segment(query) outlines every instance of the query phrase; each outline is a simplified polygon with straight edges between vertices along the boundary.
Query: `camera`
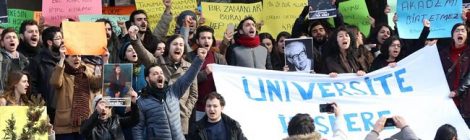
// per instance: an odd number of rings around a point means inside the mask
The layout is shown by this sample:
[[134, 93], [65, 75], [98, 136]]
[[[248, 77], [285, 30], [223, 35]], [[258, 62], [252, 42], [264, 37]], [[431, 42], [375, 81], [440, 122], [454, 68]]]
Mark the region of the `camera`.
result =
[[395, 126], [395, 122], [394, 122], [393, 118], [387, 118], [385, 123], [384, 126], [385, 127]]
[[321, 104], [319, 105], [320, 113], [327, 112], [334, 112], [333, 104]]

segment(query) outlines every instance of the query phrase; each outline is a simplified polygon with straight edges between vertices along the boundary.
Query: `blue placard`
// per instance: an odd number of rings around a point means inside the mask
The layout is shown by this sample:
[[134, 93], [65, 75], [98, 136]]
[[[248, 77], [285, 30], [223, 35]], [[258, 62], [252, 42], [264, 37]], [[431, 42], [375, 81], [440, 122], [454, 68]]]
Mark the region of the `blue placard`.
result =
[[423, 25], [423, 19], [428, 19], [431, 23], [431, 30], [430, 34], [427, 38], [445, 38], [451, 36], [451, 29], [454, 24], [463, 22], [461, 16], [462, 10], [462, 0], [398, 0], [396, 5], [398, 18], [397, 26], [401, 38], [408, 39], [417, 39], [422, 31]]

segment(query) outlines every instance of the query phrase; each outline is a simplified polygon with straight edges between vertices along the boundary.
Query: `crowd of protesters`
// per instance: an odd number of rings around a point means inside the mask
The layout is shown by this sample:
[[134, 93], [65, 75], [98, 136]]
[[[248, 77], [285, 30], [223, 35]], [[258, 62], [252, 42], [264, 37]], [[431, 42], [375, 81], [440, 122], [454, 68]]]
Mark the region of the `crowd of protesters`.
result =
[[[67, 55], [61, 27], [51, 26], [32, 20], [25, 20], [18, 30], [0, 27], [0, 63], [0, 105], [5, 106], [27, 105], [33, 96], [41, 96], [46, 103], [47, 113], [55, 133], [55, 139], [63, 140], [88, 139], [214, 139], [246, 139], [238, 122], [222, 112], [226, 104], [225, 100], [216, 90], [211, 64], [219, 64], [270, 70], [287, 71], [293, 68], [286, 65], [286, 59], [301, 59], [306, 55], [285, 53], [285, 39], [308, 37], [313, 38], [313, 45], [309, 46], [313, 52], [311, 73], [327, 74], [333, 79], [341, 73], [356, 73], [359, 77], [384, 67], [395, 67], [398, 61], [424, 47], [437, 45], [442, 65], [450, 90], [449, 97], [453, 99], [465, 122], [470, 126], [470, 51], [468, 34], [469, 28], [465, 10], [462, 14], [462, 23], [455, 24], [450, 33], [451, 37], [437, 40], [428, 38], [432, 24], [426, 19], [422, 20], [423, 27], [420, 36], [413, 40], [401, 39], [396, 27], [387, 26], [387, 5], [381, 1], [366, 0], [370, 10], [374, 11], [370, 18], [371, 31], [368, 37], [355, 26], [344, 22], [340, 12], [334, 19], [335, 27], [324, 19], [312, 20], [306, 19], [309, 7], [305, 6], [290, 31], [283, 31], [276, 35], [258, 32], [262, 26], [257, 18], [247, 17], [240, 21], [233, 31], [227, 30], [219, 40], [215, 39], [214, 29], [204, 24], [204, 18], [192, 9], [177, 13], [172, 12], [172, 0], [162, 0], [165, 8], [155, 28], [151, 30], [146, 11], [137, 9], [130, 14], [129, 21], [121, 21], [117, 23], [118, 27], [113, 27], [110, 20], [104, 19], [96, 20], [106, 25], [107, 52], [100, 56]], [[132, 98], [132, 103], [128, 108], [107, 106], [107, 101], [103, 99], [106, 94], [102, 88], [102, 65], [108, 63], [129, 63], [133, 65], [132, 86], [120, 91]], [[315, 129], [312, 118], [307, 114], [297, 114], [288, 125], [289, 139], [321, 139], [320, 134]], [[419, 139], [401, 116], [393, 116], [393, 120], [401, 131], [392, 137], [396, 139]], [[334, 113], [336, 118], [333, 138], [347, 139], [338, 105], [334, 103]], [[435, 139], [457, 139], [457, 133], [453, 126], [446, 124], [438, 129]], [[364, 138], [368, 140], [375, 140], [384, 128], [385, 118], [380, 118], [376, 123], [373, 130]], [[175, 29], [170, 29], [171, 20], [176, 20], [177, 25]], [[121, 28], [122, 34], [116, 34], [112, 28]], [[342, 0], [333, 0], [337, 7]], [[175, 30], [175, 34], [167, 34], [171, 30]], [[214, 2], [236, 2], [228, 0]], [[396, 15], [392, 22], [398, 22]]]

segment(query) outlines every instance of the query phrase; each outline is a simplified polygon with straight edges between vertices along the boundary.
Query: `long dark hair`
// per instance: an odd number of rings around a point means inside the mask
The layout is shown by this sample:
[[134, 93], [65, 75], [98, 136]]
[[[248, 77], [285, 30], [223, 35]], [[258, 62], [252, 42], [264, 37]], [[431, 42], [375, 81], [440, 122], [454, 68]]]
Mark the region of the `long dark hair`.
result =
[[[184, 39], [184, 37], [183, 36], [179, 34], [175, 34], [175, 35], [170, 36], [167, 40], [165, 44], [166, 45], [165, 47], [165, 51], [162, 56], [165, 57], [169, 57], [169, 53], [171, 46], [171, 42], [178, 38], [180, 38]], [[186, 41], [183, 48], [183, 55], [186, 54], [186, 44], [187, 46]]]
[[[393, 42], [398, 40], [400, 43], [400, 45], [403, 45], [403, 42], [396, 36], [392, 36], [390, 37], [384, 41], [384, 42], [381, 48], [380, 49], [380, 55], [377, 57], [383, 57], [381, 58], [387, 60], [389, 57], [389, 48], [392, 44]], [[395, 57], [395, 61], [399, 61], [400, 60], [404, 57], [403, 54], [404, 52], [403, 47], [405, 46], [401, 46], [401, 49], [398, 56], [397, 57], [396, 59]]]
[[451, 43], [453, 47], [455, 44], [453, 38], [453, 34], [457, 27], [458, 28], [460, 26], [464, 26], [465, 29], [467, 34], [467, 39], [465, 40], [465, 44], [467, 44], [468, 46], [469, 40], [468, 42], [469, 38], [468, 34], [469, 36], [467, 25], [466, 25], [463, 23], [457, 23], [452, 27], [451, 34], [451, 39], [452, 39]]
[[356, 45], [356, 41], [355, 36], [351, 31], [347, 30], [344, 26], [340, 26], [330, 36], [328, 40], [328, 47], [324, 49], [326, 49], [326, 55], [324, 56], [338, 56], [339, 58], [340, 52], [340, 47], [337, 40], [337, 36], [339, 32], [344, 31], [349, 35], [350, 39], [350, 45], [348, 49], [347, 50], [347, 59], [354, 59], [353, 56], [353, 51], [349, 51], [351, 50], [351, 47], [355, 47]]
[[457, 138], [457, 132], [456, 128], [449, 124], [445, 124], [438, 128], [438, 129], [435, 136], [434, 140], [452, 140], [454, 136], [455, 137]]
[[[5, 91], [4, 92], [5, 99], [6, 99], [8, 103], [7, 104], [13, 105], [17, 105], [15, 99], [15, 86], [20, 82], [22, 77], [25, 76], [29, 76], [25, 73], [20, 71], [11, 71], [8, 76], [7, 78]], [[20, 99], [23, 103], [27, 104], [28, 102], [28, 98], [26, 94], [22, 94], [20, 95]]]
[[377, 46], [380, 46], [381, 45], [377, 39], [378, 34], [383, 27], [384, 27], [388, 28], [390, 32], [390, 36], [391, 36], [395, 35], [392, 33], [394, 33], [392, 29], [389, 25], [383, 23], [378, 25], [374, 28], [373, 28], [369, 35], [368, 40], [369, 43], [373, 44], [377, 44]]

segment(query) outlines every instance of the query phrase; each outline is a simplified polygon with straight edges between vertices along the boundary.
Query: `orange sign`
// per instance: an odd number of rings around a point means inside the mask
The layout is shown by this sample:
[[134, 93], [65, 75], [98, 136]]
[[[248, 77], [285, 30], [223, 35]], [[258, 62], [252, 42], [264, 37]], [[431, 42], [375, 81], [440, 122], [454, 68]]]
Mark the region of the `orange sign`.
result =
[[62, 25], [64, 37], [64, 43], [67, 50], [66, 54], [71, 55], [100, 55], [104, 54], [107, 45], [107, 41], [105, 29], [105, 25], [101, 22], [73, 22], [63, 21]]
[[34, 11], [34, 17], [33, 17], [36, 22], [40, 22], [40, 18], [42, 17], [42, 12], [40, 11]]
[[119, 6], [107, 7], [103, 7], [102, 12], [103, 14], [114, 15], [130, 15], [134, 10], [135, 12], [136, 8], [133, 4], [132, 6]]

